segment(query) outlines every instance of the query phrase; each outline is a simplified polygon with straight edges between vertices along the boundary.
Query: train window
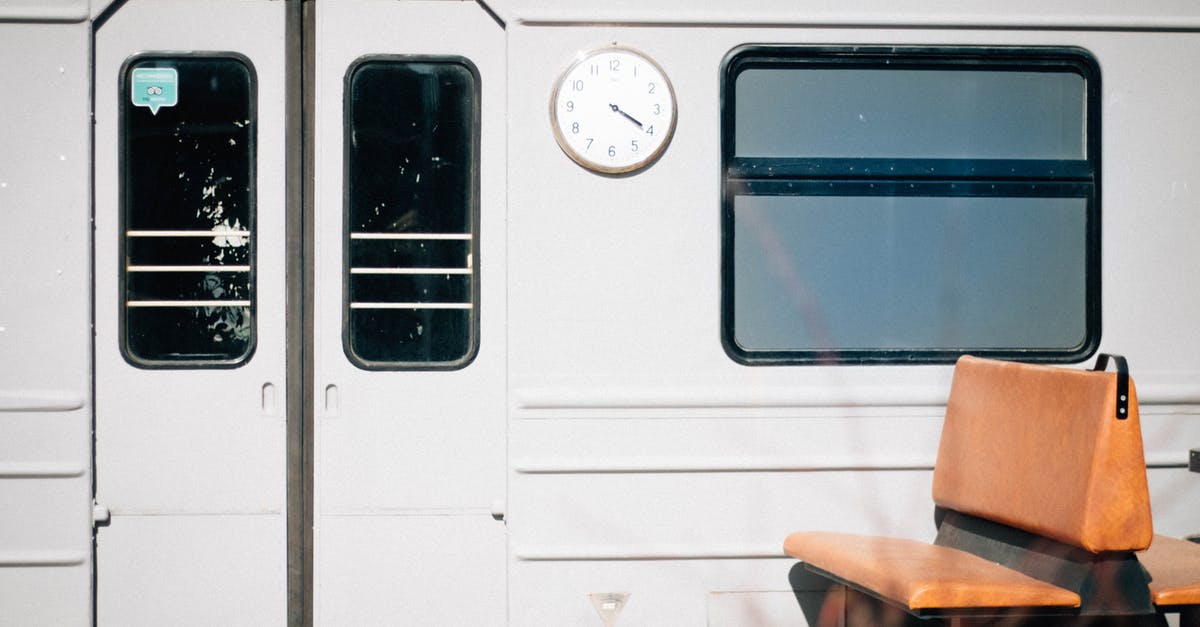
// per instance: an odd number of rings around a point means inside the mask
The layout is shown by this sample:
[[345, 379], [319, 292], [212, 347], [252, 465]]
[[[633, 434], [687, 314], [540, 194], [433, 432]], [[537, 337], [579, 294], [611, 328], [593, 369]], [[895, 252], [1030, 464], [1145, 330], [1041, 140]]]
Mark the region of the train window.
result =
[[449, 369], [465, 367], [474, 357], [478, 344], [479, 310], [479, 77], [474, 67], [462, 58], [397, 57], [368, 57], [351, 66], [346, 78], [346, 172], [344, 349], [350, 361], [365, 369]]
[[1099, 342], [1099, 70], [1091, 56], [1078, 49], [1012, 48], [870, 48], [753, 46], [734, 51], [724, 66], [722, 118], [722, 340], [732, 359], [749, 364], [857, 363], [947, 363], [966, 353], [1035, 361], [1078, 361], [1091, 354]]
[[236, 55], [147, 55], [131, 58], [121, 71], [120, 110], [121, 172], [121, 349], [128, 362], [140, 367], [233, 367], [248, 360], [255, 346], [255, 80], [249, 61]]

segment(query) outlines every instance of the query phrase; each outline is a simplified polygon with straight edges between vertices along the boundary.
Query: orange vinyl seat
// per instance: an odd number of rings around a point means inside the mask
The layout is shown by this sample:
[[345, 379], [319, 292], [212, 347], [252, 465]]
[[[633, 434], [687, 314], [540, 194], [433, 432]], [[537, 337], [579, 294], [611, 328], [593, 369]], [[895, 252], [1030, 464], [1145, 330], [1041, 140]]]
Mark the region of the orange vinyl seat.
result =
[[1151, 578], [1149, 584], [1151, 597], [1156, 606], [1163, 607], [1196, 605], [1200, 607], [1200, 545], [1184, 540], [1156, 534], [1150, 547], [1137, 555], [1139, 560], [1149, 573]]
[[920, 616], [993, 613], [1050, 614], [1062, 616], [1115, 615], [1142, 616], [1200, 606], [1200, 545], [1154, 535], [1135, 387], [1120, 356], [1116, 373], [1104, 371], [1109, 357], [1102, 355], [1094, 371], [1007, 362], [963, 356], [956, 365], [934, 471], [932, 496], [938, 512], [939, 529], [936, 543], [819, 531], [802, 531], [788, 535], [783, 548], [811, 571]]
[[962, 550], [910, 540], [830, 532], [798, 532], [789, 535], [785, 543], [785, 550], [822, 574], [847, 582], [851, 582], [909, 610], [1027, 607], [1080, 607], [1080, 596], [1076, 593], [1033, 578]]

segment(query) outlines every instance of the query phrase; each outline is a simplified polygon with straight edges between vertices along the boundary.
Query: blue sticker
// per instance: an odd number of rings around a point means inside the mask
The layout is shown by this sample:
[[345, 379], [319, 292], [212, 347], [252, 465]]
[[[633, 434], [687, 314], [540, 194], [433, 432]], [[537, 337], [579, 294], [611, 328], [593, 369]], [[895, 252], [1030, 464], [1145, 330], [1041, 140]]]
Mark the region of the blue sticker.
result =
[[137, 68], [132, 71], [131, 80], [131, 96], [132, 104], [136, 106], [148, 107], [153, 115], [156, 115], [160, 107], [166, 107], [175, 106], [178, 102], [178, 75], [175, 68]]

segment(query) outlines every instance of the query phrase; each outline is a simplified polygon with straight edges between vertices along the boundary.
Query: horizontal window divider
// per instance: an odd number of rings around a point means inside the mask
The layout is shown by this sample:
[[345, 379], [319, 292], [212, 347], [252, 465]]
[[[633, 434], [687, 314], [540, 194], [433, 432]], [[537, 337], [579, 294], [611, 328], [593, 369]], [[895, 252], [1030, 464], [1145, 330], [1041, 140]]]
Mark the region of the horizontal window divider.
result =
[[203, 238], [228, 237], [249, 237], [251, 234], [249, 230], [130, 230], [125, 232], [127, 237], [199, 237]]
[[472, 303], [418, 303], [410, 302], [406, 303], [402, 302], [352, 302], [349, 309], [419, 309], [455, 309], [468, 310], [473, 308]]
[[473, 270], [469, 268], [385, 268], [366, 267], [362, 268], [350, 268], [350, 274], [373, 275], [436, 275], [440, 274], [463, 275], [468, 275], [472, 274]]
[[872, 197], [911, 197], [915, 196], [960, 197], [1082, 198], [1089, 196], [1093, 186], [1091, 182], [1075, 181], [1009, 181], [885, 179], [757, 179], [728, 179], [726, 191], [732, 196], [749, 195]]
[[1057, 182], [1090, 181], [1094, 175], [1087, 161], [1079, 160], [968, 159], [899, 159], [877, 158], [769, 158], [735, 157], [730, 159], [727, 171], [728, 177], [742, 179], [800, 178], [805, 179], [894, 179], [1031, 180]]
[[127, 272], [194, 272], [217, 273], [246, 273], [250, 272], [250, 265], [230, 265], [226, 266], [216, 265], [131, 265], [126, 268]]
[[133, 308], [156, 308], [179, 307], [191, 308], [200, 307], [251, 307], [251, 300], [147, 300], [145, 301], [127, 301], [125, 306]]
[[351, 240], [451, 240], [470, 241], [473, 236], [469, 233], [379, 233], [357, 232], [350, 235]]

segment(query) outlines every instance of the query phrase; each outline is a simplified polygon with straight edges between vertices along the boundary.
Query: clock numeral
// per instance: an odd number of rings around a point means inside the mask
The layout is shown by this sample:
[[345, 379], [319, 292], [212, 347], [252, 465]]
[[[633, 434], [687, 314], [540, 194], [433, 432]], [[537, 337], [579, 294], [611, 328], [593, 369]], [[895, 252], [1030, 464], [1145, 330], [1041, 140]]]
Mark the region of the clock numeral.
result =
[[599, 70], [598, 65], [593, 63], [594, 64], [590, 64], [590, 74], [594, 76], [599, 74]]
[[609, 145], [607, 153], [609, 157], [615, 157], [616, 155], [616, 151], [615, 146]]
[[580, 126], [578, 122], [574, 122], [571, 127], [571, 132], [574, 134], [578, 134], [580, 130]]
[[586, 138], [587, 144], [585, 148], [585, 150], [590, 150], [590, 148], [593, 142], [593, 138]]
[[578, 92], [583, 91], [584, 87], [584, 82], [582, 79], [578, 79], [572, 82], [572, 90]]
[[[565, 108], [567, 112], [573, 112], [575, 107], [575, 103], [572, 101], [567, 101], [565, 105]], [[657, 104], [656, 107], [657, 109]]]
[[619, 71], [620, 67], [620, 60], [615, 58], [609, 60], [609, 71]]
[[635, 153], [639, 151], [639, 147], [638, 143], [636, 139], [632, 140], [631, 141], [631, 151]]
[[[653, 108], [653, 112], [656, 116], [661, 114], [661, 105], [656, 103]], [[568, 103], [569, 106], [568, 111], [570, 111], [570, 105], [573, 103]]]
[[645, 132], [649, 135], [654, 135], [654, 129], [653, 125], [649, 126], [648, 126]]
[[649, 84], [648, 82], [648, 93], [650, 94], [654, 94], [656, 89], [656, 85], [654, 82], [650, 82]]

